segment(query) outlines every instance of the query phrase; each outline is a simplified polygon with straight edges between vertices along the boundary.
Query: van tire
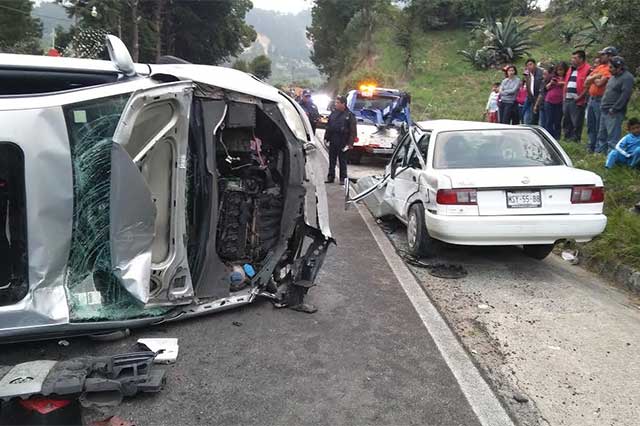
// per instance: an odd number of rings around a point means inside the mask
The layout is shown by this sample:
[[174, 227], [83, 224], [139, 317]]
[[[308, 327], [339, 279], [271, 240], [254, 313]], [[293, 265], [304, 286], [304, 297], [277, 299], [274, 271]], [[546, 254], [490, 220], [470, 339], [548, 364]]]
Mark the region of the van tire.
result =
[[407, 241], [410, 254], [417, 258], [424, 257], [430, 257], [435, 256], [437, 241], [430, 236], [426, 227], [424, 206], [420, 203], [415, 203], [410, 207], [407, 220]]
[[546, 258], [552, 251], [554, 247], [554, 244], [545, 244], [543, 245], [524, 245], [523, 250], [526, 255], [530, 257], [538, 260], [542, 260]]

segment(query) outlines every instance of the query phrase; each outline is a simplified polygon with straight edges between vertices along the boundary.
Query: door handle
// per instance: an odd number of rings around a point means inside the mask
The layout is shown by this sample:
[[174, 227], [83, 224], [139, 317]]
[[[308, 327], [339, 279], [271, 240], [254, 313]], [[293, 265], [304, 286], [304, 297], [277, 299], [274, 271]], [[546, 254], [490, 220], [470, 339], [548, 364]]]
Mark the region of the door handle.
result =
[[412, 179], [415, 183], [417, 180], [416, 176], [412, 176]]

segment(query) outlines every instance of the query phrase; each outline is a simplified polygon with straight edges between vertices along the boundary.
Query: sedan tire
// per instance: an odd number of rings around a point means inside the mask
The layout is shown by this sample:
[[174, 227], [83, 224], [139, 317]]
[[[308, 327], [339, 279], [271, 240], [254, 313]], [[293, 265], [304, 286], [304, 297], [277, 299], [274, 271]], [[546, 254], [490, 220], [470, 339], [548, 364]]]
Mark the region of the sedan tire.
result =
[[524, 245], [523, 248], [524, 253], [528, 256], [538, 260], [542, 260], [546, 258], [552, 251], [554, 247], [554, 244], [546, 244], [544, 245]]
[[416, 257], [430, 257], [435, 255], [435, 248], [437, 241], [430, 236], [427, 229], [425, 221], [425, 213], [423, 205], [420, 202], [412, 205], [409, 211], [407, 225], [407, 240], [410, 253]]

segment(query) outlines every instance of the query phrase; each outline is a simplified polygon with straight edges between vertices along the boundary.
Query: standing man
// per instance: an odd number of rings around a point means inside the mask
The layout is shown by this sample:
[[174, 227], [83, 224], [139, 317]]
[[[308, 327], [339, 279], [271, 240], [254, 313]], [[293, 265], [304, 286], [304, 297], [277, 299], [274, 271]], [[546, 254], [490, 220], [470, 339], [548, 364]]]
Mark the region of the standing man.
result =
[[597, 141], [600, 123], [601, 109], [601, 101], [611, 74], [609, 70], [609, 62], [612, 57], [617, 56], [618, 52], [616, 48], [611, 46], [605, 48], [599, 52], [599, 63], [587, 78], [585, 82], [589, 92], [589, 99], [587, 109], [587, 127], [589, 142], [589, 151], [593, 153], [604, 147], [599, 147]]
[[538, 125], [540, 119], [538, 110], [535, 106], [543, 84], [543, 71], [537, 67], [536, 61], [532, 58], [529, 58], [526, 63], [526, 67], [529, 73], [525, 77], [527, 92], [527, 98], [525, 102], [523, 110], [524, 114], [524, 124], [529, 124]]
[[564, 134], [565, 138], [576, 142], [580, 142], [582, 133], [586, 106], [587, 91], [585, 89], [585, 82], [590, 70], [590, 66], [586, 61], [586, 54], [584, 50], [578, 50], [572, 53], [571, 66], [565, 77], [564, 100], [563, 110], [564, 116]]
[[314, 103], [312, 99], [310, 90], [306, 89], [302, 92], [302, 97], [299, 103], [307, 115], [310, 121], [312, 128], [314, 134], [315, 134], [317, 123], [320, 117], [317, 106]]
[[605, 91], [601, 101], [601, 109], [600, 124], [596, 149], [599, 153], [614, 149], [621, 136], [621, 127], [626, 111], [629, 100], [633, 90], [634, 78], [632, 74], [626, 69], [624, 59], [619, 56], [613, 56], [609, 62], [609, 68], [611, 76], [607, 83]]
[[325, 183], [333, 183], [335, 179], [335, 172], [336, 162], [339, 161], [339, 170], [340, 184], [343, 185], [344, 181], [347, 177], [347, 152], [353, 145], [357, 137], [357, 127], [356, 118], [353, 114], [347, 107], [347, 99], [343, 96], [337, 96], [335, 102], [335, 108], [331, 113], [329, 117], [325, 132], [324, 140], [329, 143], [329, 167], [327, 179]]

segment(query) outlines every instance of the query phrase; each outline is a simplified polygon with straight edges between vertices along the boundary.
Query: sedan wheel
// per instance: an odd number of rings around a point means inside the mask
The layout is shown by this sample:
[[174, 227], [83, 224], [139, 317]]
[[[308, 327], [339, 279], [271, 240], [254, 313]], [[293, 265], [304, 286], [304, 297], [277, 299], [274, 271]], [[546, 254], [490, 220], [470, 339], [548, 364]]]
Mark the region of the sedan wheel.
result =
[[417, 203], [412, 205], [409, 211], [407, 226], [407, 240], [410, 253], [416, 257], [424, 257], [433, 256], [435, 253], [435, 246], [437, 242], [429, 235], [426, 227], [424, 207], [421, 203]]

